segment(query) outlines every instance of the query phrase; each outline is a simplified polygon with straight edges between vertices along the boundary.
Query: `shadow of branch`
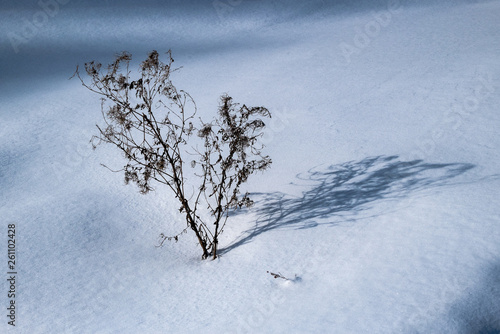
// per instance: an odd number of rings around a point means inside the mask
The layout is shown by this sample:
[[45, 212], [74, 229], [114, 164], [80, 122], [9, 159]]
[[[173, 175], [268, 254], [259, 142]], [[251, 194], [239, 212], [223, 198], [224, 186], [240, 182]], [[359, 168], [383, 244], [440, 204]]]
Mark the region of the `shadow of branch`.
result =
[[254, 227], [246, 232], [236, 241], [220, 251], [223, 253], [247, 243], [257, 236], [271, 230], [283, 228], [294, 228], [299, 229], [310, 228], [320, 225], [312, 219], [328, 218], [334, 216], [350, 216], [369, 209], [377, 202], [383, 200], [404, 198], [411, 192], [429, 187], [444, 186], [451, 179], [472, 169], [475, 165], [464, 163], [457, 163], [439, 164], [427, 163], [421, 160], [405, 161], [398, 160], [398, 156], [378, 156], [331, 166], [322, 170], [314, 168], [303, 174], [296, 175], [299, 180], [311, 183], [310, 189], [303, 192], [301, 197], [297, 198], [280, 192], [270, 193], [260, 193], [252, 194], [257, 198], [255, 211], [258, 216]]

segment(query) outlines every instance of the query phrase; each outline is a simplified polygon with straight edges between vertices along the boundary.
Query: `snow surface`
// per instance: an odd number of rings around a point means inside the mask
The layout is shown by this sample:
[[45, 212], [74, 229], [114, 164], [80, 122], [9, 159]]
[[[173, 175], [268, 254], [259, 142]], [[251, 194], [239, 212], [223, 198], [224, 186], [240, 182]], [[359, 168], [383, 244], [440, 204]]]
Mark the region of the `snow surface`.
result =
[[[23, 34], [23, 23], [44, 17], [36, 1], [2, 1], [0, 13], [1, 42], [0, 67], [0, 215], [4, 230], [0, 245], [7, 252], [7, 224], [16, 223], [18, 272], [17, 328], [7, 325], [7, 280], [1, 279], [2, 333], [500, 333], [500, 209], [498, 205], [500, 146], [500, 1], [223, 1], [230, 10], [217, 12], [213, 2], [171, 1], [66, 1], [15, 49], [8, 38]], [[269, 107], [274, 116], [265, 139], [273, 164], [271, 170], [250, 180], [247, 189], [255, 194], [256, 207], [233, 216], [222, 239], [222, 256], [214, 261], [202, 261], [194, 237], [188, 233], [177, 242], [156, 248], [159, 233], [173, 234], [184, 227], [177, 204], [165, 188], [143, 197], [133, 186], [123, 186], [123, 177], [99, 166], [101, 162], [120, 169], [124, 160], [111, 146], [92, 151], [89, 142], [100, 116], [100, 101], [75, 80], [68, 80], [78, 64], [94, 59], [108, 63], [116, 52], [129, 50], [137, 63], [153, 48], [163, 52], [171, 48], [180, 70], [173, 83], [192, 94], [203, 118], [214, 114], [220, 94], [227, 92], [238, 102]], [[274, 279], [267, 271], [282, 274], [291, 280]], [[0, 270], [7, 273], [7, 256]], [[381, 24], [374, 17], [383, 12]]]

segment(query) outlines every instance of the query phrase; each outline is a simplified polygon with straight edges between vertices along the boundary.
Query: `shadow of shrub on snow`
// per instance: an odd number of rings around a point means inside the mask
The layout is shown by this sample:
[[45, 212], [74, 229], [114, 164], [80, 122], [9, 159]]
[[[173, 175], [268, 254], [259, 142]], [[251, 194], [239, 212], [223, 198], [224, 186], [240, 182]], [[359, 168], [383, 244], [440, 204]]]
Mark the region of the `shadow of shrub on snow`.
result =
[[338, 165], [333, 165], [323, 170], [313, 169], [304, 174], [297, 175], [298, 179], [311, 184], [310, 188], [302, 193], [302, 197], [296, 198], [281, 192], [271, 193], [253, 193], [256, 200], [255, 210], [258, 217], [254, 227], [246, 232], [239, 240], [221, 251], [226, 252], [248, 242], [262, 233], [279, 228], [293, 228], [298, 229], [311, 228], [320, 224], [313, 220], [337, 216], [346, 217], [371, 208], [374, 203], [380, 200], [404, 198], [408, 193], [425, 188], [445, 185], [453, 178], [471, 169], [475, 165], [463, 163], [433, 164], [421, 160], [405, 161], [399, 161], [397, 156], [380, 156], [366, 158], [360, 161], [348, 162]]

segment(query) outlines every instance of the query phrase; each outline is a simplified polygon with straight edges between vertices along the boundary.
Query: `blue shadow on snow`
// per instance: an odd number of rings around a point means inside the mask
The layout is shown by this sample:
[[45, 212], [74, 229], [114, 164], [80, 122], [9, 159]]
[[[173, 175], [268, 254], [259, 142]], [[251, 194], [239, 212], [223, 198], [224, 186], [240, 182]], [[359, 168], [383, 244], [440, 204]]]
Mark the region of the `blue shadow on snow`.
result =
[[[462, 163], [427, 163], [422, 160], [400, 161], [398, 156], [378, 156], [366, 158], [360, 161], [353, 161], [331, 166], [323, 170], [313, 168], [306, 173], [297, 175], [298, 179], [312, 184], [310, 189], [303, 192], [301, 197], [293, 197], [282, 192], [268, 193], [253, 193], [253, 197], [257, 199], [254, 209], [257, 214], [257, 219], [254, 227], [246, 231], [242, 237], [227, 247], [220, 250], [222, 254], [249, 242], [258, 235], [275, 229], [290, 228], [299, 229], [312, 228], [320, 224], [314, 219], [337, 217], [345, 218], [372, 208], [375, 203], [381, 200], [395, 200], [404, 198], [410, 193], [421, 189], [449, 184], [449, 180], [460, 175], [473, 168], [474, 164]], [[333, 225], [334, 223], [322, 223]]]

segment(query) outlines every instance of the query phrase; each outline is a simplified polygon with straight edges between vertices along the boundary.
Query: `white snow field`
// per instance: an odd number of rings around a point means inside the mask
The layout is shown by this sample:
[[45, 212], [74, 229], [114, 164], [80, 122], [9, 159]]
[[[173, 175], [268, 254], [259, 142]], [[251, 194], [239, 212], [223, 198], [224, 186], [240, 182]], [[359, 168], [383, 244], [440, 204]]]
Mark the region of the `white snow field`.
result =
[[[2, 224], [0, 274], [1, 333], [484, 333], [500, 333], [500, 1], [227, 1], [124, 1], [5, 1], [0, 4], [0, 220]], [[77, 80], [68, 80], [77, 66], [93, 59], [108, 64], [116, 53], [128, 49], [137, 65], [153, 49], [164, 52], [171, 48], [180, 71], [174, 75], [174, 84], [192, 95], [204, 120], [215, 114], [220, 94], [227, 92], [236, 102], [267, 107], [274, 115], [264, 139], [273, 162], [271, 170], [251, 177], [245, 189], [255, 194], [256, 206], [231, 217], [221, 243], [222, 255], [214, 261], [204, 261], [192, 233], [157, 249], [159, 233], [174, 234], [185, 227], [177, 202], [165, 188], [143, 196], [134, 185], [124, 186], [123, 175], [99, 166], [101, 162], [119, 170], [126, 160], [111, 146], [101, 146], [93, 152], [89, 141], [101, 119], [99, 97], [86, 90]], [[8, 228], [15, 223], [16, 255], [15, 327], [9, 323]], [[268, 272], [280, 273], [290, 280], [275, 279]]]

